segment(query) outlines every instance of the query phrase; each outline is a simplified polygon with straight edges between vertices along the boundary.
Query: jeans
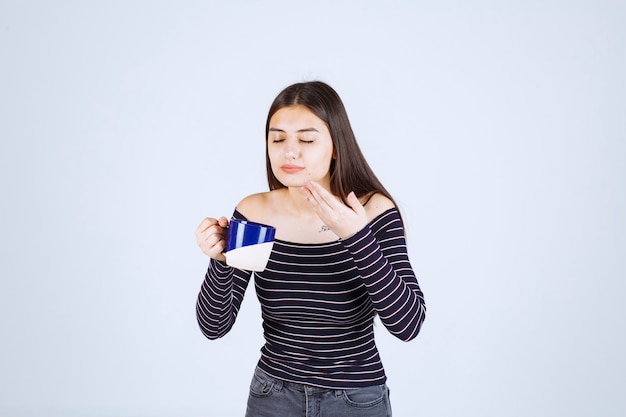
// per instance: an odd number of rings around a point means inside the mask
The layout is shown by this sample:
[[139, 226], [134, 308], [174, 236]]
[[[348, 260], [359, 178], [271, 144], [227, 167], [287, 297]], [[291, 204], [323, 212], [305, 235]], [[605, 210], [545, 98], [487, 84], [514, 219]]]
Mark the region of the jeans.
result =
[[257, 367], [252, 380], [247, 406], [246, 417], [392, 417], [389, 395], [389, 390], [386, 385], [380, 385], [368, 387], [351, 389], [335, 389], [314, 387], [280, 380], [271, 377]]

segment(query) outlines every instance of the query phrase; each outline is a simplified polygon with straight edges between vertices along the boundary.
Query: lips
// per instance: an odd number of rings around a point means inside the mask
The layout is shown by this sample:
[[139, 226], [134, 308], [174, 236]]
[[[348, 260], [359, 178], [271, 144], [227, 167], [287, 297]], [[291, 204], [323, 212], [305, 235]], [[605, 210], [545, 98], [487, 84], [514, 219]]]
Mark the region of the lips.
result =
[[282, 171], [288, 174], [293, 174], [301, 171], [305, 168], [304, 167], [293, 165], [285, 164], [287, 165], [282, 165], [280, 168]]

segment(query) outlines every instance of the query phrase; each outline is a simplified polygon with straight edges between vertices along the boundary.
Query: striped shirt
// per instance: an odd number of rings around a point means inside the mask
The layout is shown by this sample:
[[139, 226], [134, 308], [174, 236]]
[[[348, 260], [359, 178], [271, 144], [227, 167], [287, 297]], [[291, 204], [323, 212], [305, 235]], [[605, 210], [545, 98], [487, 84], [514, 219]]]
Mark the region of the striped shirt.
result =
[[[263, 371], [276, 378], [292, 382], [335, 389], [345, 389], [382, 384], [387, 380], [374, 340], [373, 321], [376, 313], [389, 332], [405, 342], [416, 337], [424, 320], [426, 310], [423, 296], [408, 258], [404, 233], [399, 213], [396, 208], [391, 208], [375, 218], [365, 228], [348, 238], [321, 244], [294, 243], [276, 239], [266, 270], [254, 274], [256, 291], [261, 307], [265, 342], [258, 365]], [[197, 319], [203, 334], [211, 340], [224, 336], [233, 326], [252, 273], [234, 268], [212, 258], [197, 300]], [[244, 216], [235, 209], [233, 218], [246, 220]]]

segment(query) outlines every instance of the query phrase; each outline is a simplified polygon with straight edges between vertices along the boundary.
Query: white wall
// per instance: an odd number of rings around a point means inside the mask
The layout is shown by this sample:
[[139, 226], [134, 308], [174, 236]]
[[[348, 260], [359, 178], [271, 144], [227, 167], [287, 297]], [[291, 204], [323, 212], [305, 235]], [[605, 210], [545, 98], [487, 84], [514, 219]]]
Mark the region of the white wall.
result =
[[333, 85], [343, 97], [361, 145], [372, 166], [397, 198], [408, 225], [410, 253], [430, 310], [421, 335], [408, 345], [392, 339], [379, 325], [379, 346], [388, 371], [395, 416], [623, 416], [626, 412], [625, 308], [626, 202], [626, 38], [624, 2], [604, 0], [556, 1], [323, 1], [302, 3], [287, 1], [213, 2], [209, 1], [0, 1], [0, 258], [0, 416], [242, 416], [249, 382], [262, 343], [258, 306], [251, 290], [234, 331], [214, 343], [204, 339], [195, 322], [195, 300], [207, 262], [194, 243], [194, 227], [206, 215], [229, 215], [241, 197], [264, 189], [263, 124], [270, 101], [286, 84], [318, 78]]

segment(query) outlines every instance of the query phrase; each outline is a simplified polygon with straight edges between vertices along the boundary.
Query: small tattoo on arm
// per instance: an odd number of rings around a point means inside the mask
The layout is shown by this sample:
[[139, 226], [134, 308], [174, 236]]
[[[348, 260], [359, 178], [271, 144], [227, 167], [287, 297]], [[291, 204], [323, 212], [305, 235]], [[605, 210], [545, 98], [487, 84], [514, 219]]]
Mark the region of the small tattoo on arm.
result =
[[320, 232], [325, 232], [330, 230], [329, 227], [324, 224], [323, 224], [320, 229], [319, 232], [322, 233]]

